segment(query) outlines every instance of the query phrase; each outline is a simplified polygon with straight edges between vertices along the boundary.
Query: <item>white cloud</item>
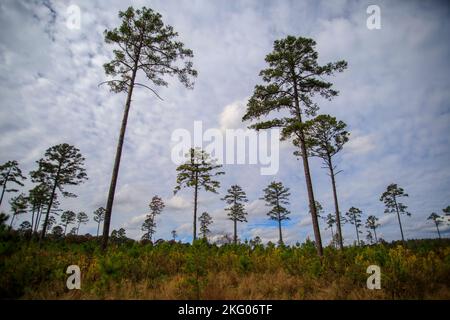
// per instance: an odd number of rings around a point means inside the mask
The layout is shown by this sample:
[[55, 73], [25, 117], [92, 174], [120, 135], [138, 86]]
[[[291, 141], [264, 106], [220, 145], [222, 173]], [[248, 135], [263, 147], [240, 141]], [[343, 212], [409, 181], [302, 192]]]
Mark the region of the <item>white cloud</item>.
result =
[[225, 131], [227, 129], [231, 129], [244, 128], [245, 126], [242, 121], [242, 117], [244, 116], [246, 110], [246, 106], [247, 100], [242, 100], [240, 101], [236, 101], [229, 105], [225, 106], [222, 112], [219, 117], [219, 123], [221, 130]]
[[375, 143], [376, 139], [374, 134], [359, 135], [357, 132], [351, 134], [349, 141], [345, 146], [345, 151], [346, 155], [356, 156], [365, 155], [369, 153], [375, 149], [376, 145]]
[[166, 207], [169, 208], [177, 210], [182, 210], [187, 209], [192, 207], [192, 201], [187, 200], [181, 196], [175, 195], [174, 195], [166, 201]]
[[307, 216], [305, 217], [304, 217], [300, 220], [299, 225], [300, 227], [304, 227], [312, 225], [312, 220], [311, 216]]

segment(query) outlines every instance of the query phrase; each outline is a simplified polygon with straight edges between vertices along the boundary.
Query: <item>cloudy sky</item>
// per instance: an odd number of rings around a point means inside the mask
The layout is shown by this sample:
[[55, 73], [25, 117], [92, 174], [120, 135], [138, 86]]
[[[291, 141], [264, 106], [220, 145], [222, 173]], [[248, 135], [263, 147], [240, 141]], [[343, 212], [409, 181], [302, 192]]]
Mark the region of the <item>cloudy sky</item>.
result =
[[[152, 196], [160, 194], [167, 206], [157, 221], [157, 238], [171, 238], [170, 231], [176, 229], [181, 240], [190, 241], [192, 229], [192, 191], [187, 189], [173, 196], [176, 177], [175, 166], [171, 159], [171, 133], [180, 127], [192, 131], [194, 122], [202, 120], [204, 128], [246, 128], [240, 120], [255, 85], [261, 82], [258, 73], [265, 67], [264, 56], [272, 50], [273, 41], [289, 35], [310, 37], [316, 40], [320, 64], [345, 58], [349, 63], [348, 71], [331, 78], [340, 95], [331, 102], [318, 99], [321, 113], [329, 113], [346, 122], [352, 138], [335, 160], [342, 171], [337, 177], [338, 191], [342, 212], [353, 206], [361, 208], [365, 215], [378, 215], [382, 224], [378, 233], [387, 240], [400, 239], [396, 216], [384, 214], [379, 197], [389, 183], [398, 183], [410, 195], [405, 201], [413, 217], [402, 217], [406, 238], [436, 237], [434, 225], [426, 219], [431, 212], [441, 213], [442, 208], [450, 205], [450, 43], [450, 8], [447, 1], [247, 1], [166, 0], [162, 1], [133, 1], [133, 7], [149, 6], [162, 14], [164, 22], [173, 26], [186, 46], [194, 51], [194, 64], [199, 73], [194, 90], [187, 90], [173, 79], [167, 88], [157, 88], [163, 102], [143, 88], [135, 91], [129, 120], [112, 218], [112, 228], [125, 227], [128, 236], [138, 239], [141, 235], [140, 228]], [[106, 79], [102, 65], [112, 57], [112, 47], [104, 43], [103, 31], [119, 25], [118, 11], [128, 8], [126, 1], [0, 1], [0, 163], [16, 158], [25, 172], [36, 169], [36, 162], [50, 146], [65, 142], [77, 146], [86, 158], [88, 182], [71, 189], [79, 198], [62, 201], [62, 209], [91, 213], [97, 208], [105, 205], [125, 98], [125, 94], [114, 94], [97, 85]], [[291, 189], [291, 220], [284, 225], [285, 242], [294, 243], [312, 236], [312, 226], [308, 215], [306, 191], [302, 165], [292, 154], [293, 148], [283, 143], [280, 150], [280, 170], [276, 176], [262, 176], [258, 165], [226, 165], [219, 195], [201, 192], [199, 210], [209, 212], [215, 221], [211, 229], [215, 235], [232, 232], [232, 222], [226, 219], [221, 198], [231, 184], [240, 184], [248, 195], [248, 223], [238, 225], [241, 238], [250, 238], [258, 235], [265, 241], [277, 241], [276, 223], [267, 220], [266, 209], [260, 199], [263, 188], [273, 180], [281, 181]], [[329, 179], [319, 160], [311, 159], [315, 195], [328, 214], [334, 210]], [[377, 4], [381, 10], [381, 30], [368, 30], [366, 8], [371, 4]], [[80, 8], [81, 20], [80, 29], [67, 28], [67, 9], [72, 4]], [[345, 242], [350, 243], [355, 239], [354, 229], [347, 224], [344, 229]], [[85, 225], [82, 232], [96, 233], [95, 222]], [[323, 241], [330, 242], [329, 230], [322, 230]], [[4, 202], [1, 209], [8, 211], [8, 203]], [[29, 219], [26, 214], [15, 223]], [[24, 191], [33, 186], [27, 181]]]

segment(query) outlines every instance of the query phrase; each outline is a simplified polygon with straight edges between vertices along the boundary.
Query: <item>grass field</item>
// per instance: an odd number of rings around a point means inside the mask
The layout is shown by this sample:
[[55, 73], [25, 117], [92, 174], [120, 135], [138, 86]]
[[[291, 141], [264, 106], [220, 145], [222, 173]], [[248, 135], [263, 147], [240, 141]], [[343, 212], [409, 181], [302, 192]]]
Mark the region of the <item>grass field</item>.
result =
[[[343, 252], [327, 246], [323, 259], [318, 258], [313, 242], [289, 247], [279, 247], [272, 245], [231, 245], [215, 246], [200, 240], [193, 245], [174, 242], [163, 242], [156, 245], [129, 240], [113, 244], [105, 254], [99, 250], [98, 239], [81, 236], [68, 237], [64, 239], [48, 239], [42, 244], [14, 233], [2, 233], [0, 245], [0, 298], [27, 299], [450, 299], [450, 239], [436, 240], [410, 240], [404, 246], [397, 243], [358, 247], [346, 247]], [[369, 265], [378, 265], [381, 269], [381, 290], [370, 290], [366, 288], [367, 275], [366, 270]], [[79, 265], [81, 272], [81, 290], [69, 290], [66, 286], [68, 265]]]

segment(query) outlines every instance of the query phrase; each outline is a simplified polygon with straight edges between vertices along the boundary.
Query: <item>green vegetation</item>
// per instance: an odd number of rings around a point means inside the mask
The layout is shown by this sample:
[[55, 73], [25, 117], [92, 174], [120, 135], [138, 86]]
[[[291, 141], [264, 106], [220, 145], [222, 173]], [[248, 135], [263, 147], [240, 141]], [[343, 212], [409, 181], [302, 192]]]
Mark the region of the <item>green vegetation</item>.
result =
[[[2, 230], [0, 247], [0, 298], [46, 299], [50, 298], [63, 299], [97, 298], [106, 299], [313, 299], [450, 299], [450, 239], [434, 240], [408, 240], [405, 245], [384, 243], [371, 246], [357, 246], [345, 247], [343, 251], [326, 246], [322, 259], [317, 255], [313, 241], [294, 246], [276, 246], [271, 243], [264, 246], [253, 240], [249, 244], [216, 246], [201, 240], [195, 241], [193, 245], [170, 241], [164, 241], [154, 245], [147, 241], [137, 242], [125, 237], [118, 239], [111, 237], [111, 244], [105, 253], [99, 247], [100, 238], [70, 235], [64, 239], [50, 234], [41, 246], [26, 233]], [[81, 270], [81, 290], [70, 290], [66, 288], [67, 266], [77, 264]], [[367, 267], [373, 264], [379, 265], [381, 269], [381, 290], [366, 289]]]

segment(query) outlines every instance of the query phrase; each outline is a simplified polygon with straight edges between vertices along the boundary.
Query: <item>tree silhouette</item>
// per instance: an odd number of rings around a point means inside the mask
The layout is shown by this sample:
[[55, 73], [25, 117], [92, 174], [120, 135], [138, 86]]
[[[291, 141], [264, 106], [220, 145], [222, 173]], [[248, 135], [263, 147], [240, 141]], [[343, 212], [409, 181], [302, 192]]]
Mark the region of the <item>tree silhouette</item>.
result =
[[254, 238], [250, 240], [250, 244], [253, 248], [262, 244], [262, 241], [260, 237], [259, 236], [255, 236]]
[[8, 161], [2, 165], [0, 165], [0, 185], [2, 188], [0, 199], [0, 206], [1, 206], [5, 191], [6, 192], [18, 192], [18, 190], [13, 188], [7, 190], [7, 183], [13, 183], [21, 186], [25, 185], [21, 182], [27, 178], [22, 175], [22, 172], [17, 161], [13, 160], [14, 161]]
[[[52, 230], [52, 228], [57, 222], [55, 217], [54, 216], [50, 216], [47, 221], [47, 229], [46, 228], [45, 230], [47, 230], [46, 232], [46, 233], [51, 230]], [[44, 227], [43, 225], [43, 230], [44, 230]], [[45, 224], [45, 221], [44, 222]]]
[[266, 201], [266, 206], [271, 208], [267, 214], [271, 220], [277, 221], [278, 225], [279, 233], [279, 245], [283, 244], [282, 230], [281, 225], [282, 221], [291, 219], [288, 216], [291, 212], [284, 206], [289, 205], [289, 198], [290, 194], [289, 189], [283, 186], [282, 182], [271, 182], [264, 190], [264, 195], [261, 199]]
[[293, 143], [300, 149], [296, 154], [302, 158], [315, 238], [315, 242], [318, 254], [322, 257], [323, 251], [315, 203], [312, 181], [310, 172], [304, 125], [305, 117], [314, 116], [319, 107], [312, 99], [317, 95], [330, 100], [337, 95], [338, 91], [332, 89], [332, 83], [324, 80], [324, 76], [329, 76], [336, 72], [341, 72], [348, 66], [344, 60], [323, 65], [318, 64], [318, 54], [315, 48], [316, 42], [311, 39], [300, 37], [289, 36], [284, 39], [274, 41], [273, 51], [266, 56], [265, 60], [270, 67], [261, 71], [260, 76], [267, 85], [257, 85], [248, 103], [246, 113], [243, 117], [243, 121], [258, 119], [273, 112], [288, 111], [283, 113], [284, 117], [274, 118], [251, 125], [250, 127], [258, 130], [276, 127], [282, 128], [282, 140], [293, 138]]
[[367, 217], [367, 219], [365, 225], [366, 228], [373, 231], [375, 239], [375, 243], [378, 243], [377, 234], [376, 235], [376, 230], [380, 225], [378, 222], [379, 219], [376, 217], [372, 215], [371, 215]]
[[31, 223], [28, 221], [23, 221], [20, 225], [18, 231], [24, 234], [31, 231]]
[[10, 228], [12, 228], [13, 222], [16, 215], [23, 214], [27, 212], [28, 206], [28, 201], [25, 195], [23, 193], [19, 195], [10, 199], [9, 203], [11, 207], [12, 215], [12, 217], [10, 223]]
[[362, 212], [359, 208], [351, 207], [347, 213], [346, 211], [347, 221], [354, 225], [355, 227], [357, 237], [357, 241], [358, 245], [360, 245], [360, 241], [359, 234], [362, 233], [359, 229], [362, 225], [361, 222], [361, 218]]
[[119, 244], [123, 243], [127, 240], [126, 233], [125, 229], [123, 228], [118, 229], [120, 230], [113, 230], [111, 233], [111, 241], [112, 239], [114, 243], [115, 242]]
[[200, 216], [199, 218], [200, 226], [200, 234], [201, 234], [203, 239], [207, 239], [208, 235], [210, 234], [210, 230], [209, 227], [213, 222], [212, 218], [207, 212], [203, 212]]
[[234, 227], [234, 235], [233, 240], [234, 244], [237, 244], [238, 237], [237, 236], [237, 222], [247, 222], [246, 216], [247, 212], [245, 209], [244, 203], [248, 202], [246, 194], [239, 185], [232, 185], [227, 191], [227, 193], [221, 200], [225, 201], [230, 206], [224, 209], [229, 212], [227, 215], [230, 220], [233, 221]]
[[380, 198], [380, 201], [383, 201], [385, 205], [385, 213], [396, 213], [397, 215], [401, 233], [402, 240], [404, 243], [404, 238], [402, 226], [400, 216], [400, 214], [406, 214], [407, 216], [411, 216], [411, 212], [410, 214], [407, 210], [406, 212], [407, 206], [397, 200], [401, 197], [408, 197], [408, 195], [404, 192], [403, 188], [397, 186], [397, 184], [390, 184]]
[[149, 214], [150, 215], [146, 215], [146, 218], [143, 223], [141, 227], [141, 231], [144, 231], [144, 233], [141, 238], [141, 240], [147, 240], [152, 241], [153, 234], [156, 232], [156, 223], [154, 220], [154, 216]]
[[[32, 219], [31, 223], [33, 232], [37, 231], [40, 221], [42, 211], [45, 210], [46, 205], [48, 205], [50, 200], [51, 192], [48, 186], [44, 184], [40, 184], [29, 190], [28, 200], [30, 205], [30, 209], [32, 213]], [[54, 200], [53, 207], [56, 208], [57, 201]], [[56, 194], [55, 197], [56, 200]]]
[[366, 237], [367, 241], [371, 244], [373, 243], [373, 237], [371, 232], [369, 228], [367, 231]]
[[86, 224], [89, 220], [88, 216], [87, 215], [85, 212], [79, 212], [76, 216], [77, 225], [77, 229], [76, 233], [78, 236], [80, 225], [82, 224]]
[[52, 235], [56, 237], [57, 238], [61, 238], [65, 232], [61, 226], [57, 225], [58, 226], [53, 227], [52, 231]]
[[442, 223], [441, 218], [439, 215], [433, 212], [433, 213], [429, 214], [431, 215], [426, 219], [428, 220], [432, 220], [434, 222], [438, 233], [439, 239], [441, 239], [440, 231], [439, 228], [439, 224], [441, 224]]
[[[42, 215], [46, 212], [49, 204], [50, 194], [50, 189], [46, 195], [47, 199], [48, 202], [43, 204], [42, 208], [38, 211], [38, 214], [36, 218], [35, 229], [35, 233], [38, 229], [39, 225], [40, 224]], [[58, 198], [57, 194], [55, 194], [51, 209], [50, 210], [50, 214], [53, 214], [58, 215], [59, 212], [62, 211], [59, 207], [60, 203], [57, 199]], [[46, 229], [49, 230], [51, 229]]]
[[450, 216], [450, 206], [448, 206], [445, 208], [441, 210], [443, 211], [445, 216]]
[[195, 241], [197, 237], [196, 227], [197, 217], [198, 192], [203, 188], [205, 191], [210, 192], [217, 193], [217, 190], [220, 186], [220, 182], [214, 179], [214, 177], [225, 174], [223, 171], [217, 171], [223, 166], [216, 164], [215, 160], [211, 159], [208, 153], [198, 148], [191, 148], [189, 152], [185, 156], [189, 159], [184, 163], [177, 167], [177, 184], [174, 190], [174, 194], [177, 194], [184, 187], [194, 188], [194, 208], [193, 231], [193, 241]]
[[77, 234], [77, 227], [76, 226], [74, 227], [70, 230], [69, 235], [72, 235], [73, 236]]
[[93, 214], [94, 216], [93, 218], [96, 223], [97, 221], [98, 226], [97, 227], [97, 238], [99, 235], [99, 230], [101, 222], [104, 221], [105, 215], [105, 211], [107, 210], [103, 207], [99, 207], [99, 208], [95, 210]]
[[[113, 60], [104, 65], [105, 73], [115, 78], [105, 82], [110, 85], [111, 91], [116, 93], [123, 92], [127, 93], [126, 101], [113, 170], [107, 203], [103, 231], [103, 250], [107, 246], [112, 209], [126, 127], [134, 88], [139, 87], [147, 88], [159, 97], [154, 89], [144, 84], [136, 82], [136, 78], [139, 72], [155, 86], [167, 86], [168, 82], [164, 81], [164, 75], [177, 76], [180, 82], [189, 89], [193, 87], [192, 78], [197, 76], [197, 72], [192, 68], [194, 64], [188, 59], [193, 57], [192, 50], [184, 48], [184, 44], [176, 40], [178, 35], [170, 25], [164, 25], [161, 15], [148, 8], [136, 9], [130, 7], [125, 11], [119, 11], [119, 17], [122, 21], [120, 27], [105, 31], [105, 39], [106, 43], [115, 45]], [[185, 63], [178, 63], [184, 59]]]
[[63, 212], [61, 216], [61, 221], [64, 227], [64, 229], [63, 234], [66, 235], [67, 226], [74, 223], [77, 218], [77, 216], [75, 213], [75, 212], [69, 210], [64, 212]]
[[324, 218], [325, 223], [326, 221], [327, 227], [326, 229], [331, 229], [332, 238], [332, 242], [335, 237], [333, 227], [336, 223], [336, 216], [330, 213], [325, 217]]
[[178, 235], [177, 234], [176, 230], [172, 230], [171, 233], [173, 241], [175, 241]]
[[339, 239], [339, 245], [340, 249], [343, 249], [343, 243], [341, 235], [341, 222], [336, 186], [336, 182], [335, 178], [339, 171], [336, 171], [336, 167], [333, 162], [333, 157], [342, 149], [344, 144], [348, 141], [349, 134], [346, 130], [346, 124], [329, 115], [320, 115], [306, 123], [306, 142], [307, 148], [312, 156], [319, 157], [323, 162], [324, 168], [328, 169], [331, 180], [333, 193], [337, 226], [337, 232]]
[[50, 187], [51, 191], [41, 235], [41, 239], [44, 238], [47, 231], [48, 221], [57, 190], [59, 190], [64, 197], [76, 197], [76, 195], [65, 191], [65, 185], [78, 185], [85, 181], [87, 177], [84, 167], [84, 158], [76, 147], [64, 143], [51, 147], [45, 152], [45, 156], [38, 161], [38, 169], [30, 173], [33, 181]]
[[165, 206], [162, 199], [158, 196], [154, 196], [151, 201], [149, 205], [150, 209], [150, 213], [147, 215], [145, 220], [142, 226], [141, 230], [145, 232], [143, 236], [142, 235], [142, 240], [148, 240], [152, 241], [152, 237], [156, 230], [156, 225], [155, 216], [161, 214], [161, 213]]

